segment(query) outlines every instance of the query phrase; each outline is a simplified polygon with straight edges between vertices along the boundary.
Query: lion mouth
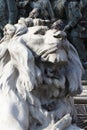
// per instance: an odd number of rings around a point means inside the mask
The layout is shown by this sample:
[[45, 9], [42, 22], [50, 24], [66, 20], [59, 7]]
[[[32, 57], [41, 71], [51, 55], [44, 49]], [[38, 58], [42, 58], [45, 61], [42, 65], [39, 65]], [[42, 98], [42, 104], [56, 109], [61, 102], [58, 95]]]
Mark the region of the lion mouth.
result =
[[44, 71], [44, 84], [52, 85], [58, 88], [60, 88], [64, 89], [65, 87], [65, 76], [63, 75], [64, 73], [64, 69], [62, 68], [57, 68], [57, 70], [55, 65], [54, 69], [50, 68], [46, 68]]

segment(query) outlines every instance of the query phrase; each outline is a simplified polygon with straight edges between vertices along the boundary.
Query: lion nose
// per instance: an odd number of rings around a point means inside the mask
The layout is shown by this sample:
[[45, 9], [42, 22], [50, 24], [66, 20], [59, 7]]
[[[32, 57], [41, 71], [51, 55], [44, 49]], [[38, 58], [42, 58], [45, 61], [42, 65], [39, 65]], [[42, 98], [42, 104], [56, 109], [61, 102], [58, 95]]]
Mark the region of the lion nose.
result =
[[63, 31], [57, 31], [54, 35], [55, 38], [60, 38], [58, 39], [63, 40], [67, 38], [67, 34]]

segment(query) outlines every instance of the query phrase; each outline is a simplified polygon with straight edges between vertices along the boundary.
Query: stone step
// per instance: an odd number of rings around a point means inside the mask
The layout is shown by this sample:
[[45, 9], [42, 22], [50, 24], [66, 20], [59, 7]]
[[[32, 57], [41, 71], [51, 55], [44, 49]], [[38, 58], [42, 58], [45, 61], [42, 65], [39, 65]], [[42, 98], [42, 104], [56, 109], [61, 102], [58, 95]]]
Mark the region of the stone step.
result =
[[87, 80], [83, 80], [82, 82], [83, 88], [83, 92], [81, 94], [74, 97], [74, 103], [77, 104], [87, 104]]

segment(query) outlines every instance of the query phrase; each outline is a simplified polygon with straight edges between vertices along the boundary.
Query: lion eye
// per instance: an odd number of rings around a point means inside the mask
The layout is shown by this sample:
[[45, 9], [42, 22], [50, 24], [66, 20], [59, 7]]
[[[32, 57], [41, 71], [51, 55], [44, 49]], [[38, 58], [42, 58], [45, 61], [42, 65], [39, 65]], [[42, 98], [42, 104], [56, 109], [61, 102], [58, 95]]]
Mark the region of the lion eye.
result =
[[62, 38], [62, 35], [60, 34], [56, 37], [58, 38]]

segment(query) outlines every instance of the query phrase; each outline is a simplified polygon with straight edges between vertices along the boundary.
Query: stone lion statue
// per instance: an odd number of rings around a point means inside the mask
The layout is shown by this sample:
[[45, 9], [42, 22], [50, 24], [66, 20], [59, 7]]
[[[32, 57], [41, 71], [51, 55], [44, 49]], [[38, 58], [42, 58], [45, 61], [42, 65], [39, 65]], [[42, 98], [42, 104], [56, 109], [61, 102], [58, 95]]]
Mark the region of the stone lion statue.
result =
[[77, 52], [73, 46], [69, 42], [67, 39], [66, 33], [62, 31], [58, 31], [55, 29], [50, 29], [46, 26], [35, 26], [27, 28], [25, 25], [18, 25], [20, 24], [13, 25], [7, 24], [4, 29], [4, 36], [1, 41], [0, 48], [0, 129], [3, 130], [50, 130], [74, 130], [72, 129], [81, 130], [77, 126], [71, 125], [73, 120], [74, 122], [76, 117], [75, 110], [72, 96], [81, 93], [82, 89], [81, 82], [81, 78], [83, 70], [81, 63], [78, 56]]

